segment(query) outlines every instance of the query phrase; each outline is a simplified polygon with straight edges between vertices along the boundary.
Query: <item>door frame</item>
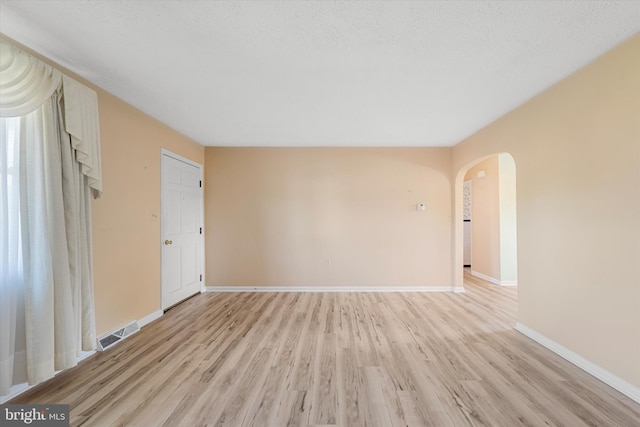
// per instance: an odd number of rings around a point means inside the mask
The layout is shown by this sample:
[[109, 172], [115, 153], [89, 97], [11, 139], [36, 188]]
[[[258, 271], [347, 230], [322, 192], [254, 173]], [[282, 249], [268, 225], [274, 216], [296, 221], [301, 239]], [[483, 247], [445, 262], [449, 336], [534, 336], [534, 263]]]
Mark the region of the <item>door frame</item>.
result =
[[160, 294], [161, 310], [166, 310], [172, 306], [165, 305], [163, 294], [163, 253], [164, 243], [163, 239], [164, 229], [164, 184], [163, 176], [164, 170], [164, 157], [169, 157], [195, 167], [199, 170], [200, 174], [199, 179], [201, 184], [199, 194], [200, 207], [199, 212], [200, 221], [203, 231], [201, 236], [202, 242], [198, 256], [200, 264], [202, 267], [202, 278], [200, 286], [200, 293], [205, 292], [205, 280], [206, 282], [205, 269], [204, 245], [205, 239], [204, 212], [204, 192], [203, 169], [203, 165], [175, 153], [164, 148], [161, 148], [160, 157], [160, 232], [158, 244], [161, 246], [160, 259]]
[[[467, 172], [476, 165], [489, 158], [503, 154], [507, 154], [513, 162], [515, 168], [515, 172], [513, 176], [515, 180], [516, 196], [515, 220], [518, 224], [517, 204], [517, 165], [512, 154], [508, 152], [497, 152], [477, 158], [463, 166], [456, 172], [454, 183], [454, 204], [453, 227], [453, 237], [452, 278], [453, 276], [452, 288], [453, 292], [464, 291], [463, 243], [463, 192], [464, 178]], [[520, 252], [517, 237], [517, 224], [516, 226], [515, 242], [517, 254]], [[516, 283], [500, 283], [500, 285], [517, 285], [517, 280]], [[473, 249], [471, 252], [473, 267]], [[516, 270], [518, 265], [518, 259], [516, 259]]]

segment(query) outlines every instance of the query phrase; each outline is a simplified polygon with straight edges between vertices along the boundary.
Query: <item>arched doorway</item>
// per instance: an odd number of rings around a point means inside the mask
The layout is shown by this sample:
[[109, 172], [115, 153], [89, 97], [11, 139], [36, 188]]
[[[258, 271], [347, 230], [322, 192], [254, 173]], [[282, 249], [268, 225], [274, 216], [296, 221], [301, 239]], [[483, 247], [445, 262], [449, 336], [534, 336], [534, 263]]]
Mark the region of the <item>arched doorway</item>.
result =
[[[454, 197], [455, 203], [454, 252], [453, 275], [455, 289], [461, 289], [464, 285], [464, 264], [470, 265], [472, 275], [498, 285], [517, 285], [517, 241], [516, 218], [516, 168], [514, 158], [509, 153], [497, 153], [477, 159], [461, 168], [456, 175]], [[471, 230], [471, 259], [465, 255], [465, 228]], [[464, 189], [466, 185], [467, 192], [472, 191], [471, 206], [465, 206]]]

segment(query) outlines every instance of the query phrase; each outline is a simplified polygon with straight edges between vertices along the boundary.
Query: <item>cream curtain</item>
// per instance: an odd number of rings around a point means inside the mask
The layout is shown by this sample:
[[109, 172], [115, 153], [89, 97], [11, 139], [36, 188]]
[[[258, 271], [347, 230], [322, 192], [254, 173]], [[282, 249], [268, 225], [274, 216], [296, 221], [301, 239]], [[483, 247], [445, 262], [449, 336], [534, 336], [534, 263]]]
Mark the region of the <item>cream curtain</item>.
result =
[[19, 293], [23, 282], [22, 267], [22, 253], [19, 220], [19, 193], [20, 189], [18, 171], [19, 160], [18, 151], [15, 143], [16, 131], [19, 121], [15, 119], [0, 119], [0, 140], [2, 144], [0, 148], [0, 395], [7, 393], [14, 381], [14, 366], [17, 358], [25, 361], [23, 348], [16, 348], [16, 339], [24, 337], [24, 325], [22, 325], [22, 336], [17, 332], [18, 326]]
[[81, 164], [82, 173], [87, 176], [89, 185], [93, 194], [97, 199], [102, 193], [99, 124], [97, 102], [97, 93], [69, 77], [63, 75], [65, 118], [65, 129], [71, 137], [72, 146], [75, 151], [76, 161]]
[[44, 104], [62, 84], [62, 90], [64, 102], [64, 129], [70, 135], [76, 161], [82, 165], [82, 173], [88, 177], [88, 183], [95, 198], [100, 197], [102, 190], [99, 125], [97, 95], [94, 91], [54, 68], [21, 50], [5, 40], [0, 39], [0, 117], [16, 117], [23, 116], [35, 110]]
[[[0, 120], [2, 144], [0, 150], [0, 230], [4, 231], [18, 223], [19, 234], [0, 238], [0, 266], [12, 266], [11, 274], [2, 273], [0, 303], [0, 395], [8, 392], [7, 388], [15, 382], [14, 367], [19, 364], [15, 343], [24, 335], [27, 378], [31, 385], [53, 377], [55, 371], [74, 366], [81, 351], [95, 349], [90, 197], [100, 197], [101, 191], [99, 129], [96, 93], [5, 41], [0, 39]], [[9, 155], [13, 156], [11, 171], [8, 165]], [[24, 291], [24, 308], [19, 296]], [[20, 318], [23, 309], [24, 319]]]
[[59, 86], [63, 75], [54, 68], [31, 56], [4, 40], [0, 40], [0, 117], [16, 117], [25, 115], [40, 107], [53, 93]]

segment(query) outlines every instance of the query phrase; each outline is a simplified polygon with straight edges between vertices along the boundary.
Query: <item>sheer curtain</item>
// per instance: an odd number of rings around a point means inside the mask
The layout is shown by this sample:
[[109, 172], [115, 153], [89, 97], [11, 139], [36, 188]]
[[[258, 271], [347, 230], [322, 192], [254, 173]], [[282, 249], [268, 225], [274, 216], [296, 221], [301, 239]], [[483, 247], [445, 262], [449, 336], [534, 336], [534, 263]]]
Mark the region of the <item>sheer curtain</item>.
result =
[[[6, 394], [13, 383], [16, 346], [16, 335], [18, 315], [18, 297], [23, 281], [19, 213], [19, 164], [18, 147], [15, 142], [19, 126], [19, 119], [0, 119], [0, 139], [3, 143], [0, 147], [0, 297], [0, 394]], [[24, 356], [21, 348], [18, 353]]]
[[[53, 377], [55, 371], [74, 366], [81, 351], [95, 349], [90, 199], [101, 194], [97, 100], [95, 92], [62, 74], [58, 71], [0, 39], [0, 139], [0, 246], [0, 265], [2, 269], [0, 284], [0, 394], [6, 394], [16, 381], [15, 368], [21, 366], [20, 356], [26, 357], [26, 375], [31, 385]], [[20, 348], [20, 336], [24, 337], [24, 353]]]

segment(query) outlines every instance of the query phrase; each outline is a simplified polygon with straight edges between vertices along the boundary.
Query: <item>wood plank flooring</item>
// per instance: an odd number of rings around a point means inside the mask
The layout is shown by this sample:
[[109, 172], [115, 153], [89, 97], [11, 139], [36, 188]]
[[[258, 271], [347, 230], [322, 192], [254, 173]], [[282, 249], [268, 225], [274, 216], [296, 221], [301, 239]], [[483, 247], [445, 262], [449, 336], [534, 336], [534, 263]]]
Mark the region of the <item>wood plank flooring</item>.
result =
[[206, 293], [187, 300], [124, 342], [16, 398], [11, 403], [69, 403], [71, 408], [71, 425], [80, 426], [422, 426], [639, 426], [640, 406], [514, 330], [517, 287], [499, 287], [467, 275], [464, 294], [438, 293]]

